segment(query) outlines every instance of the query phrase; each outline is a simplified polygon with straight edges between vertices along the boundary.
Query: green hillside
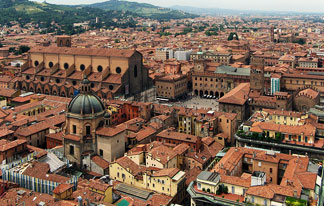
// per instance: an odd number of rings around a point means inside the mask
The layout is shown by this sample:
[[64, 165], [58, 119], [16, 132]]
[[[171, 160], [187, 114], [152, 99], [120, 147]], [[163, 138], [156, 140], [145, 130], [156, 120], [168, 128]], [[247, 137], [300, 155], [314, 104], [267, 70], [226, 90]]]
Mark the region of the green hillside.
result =
[[173, 10], [168, 8], [164, 8], [145, 3], [141, 3], [133, 2], [118, 0], [111, 0], [104, 2], [91, 4], [89, 5], [84, 5], [93, 8], [99, 8], [107, 10], [112, 10], [127, 11], [135, 13], [144, 17], [146, 17], [161, 20], [177, 19], [198, 17], [195, 15], [184, 12], [177, 10]]
[[[112, 27], [135, 27], [135, 22], [130, 17], [135, 17], [139, 16], [130, 12], [117, 11], [109, 12], [101, 9], [84, 7], [76, 7], [57, 5], [46, 3], [39, 3], [26, 0], [0, 0], [0, 25], [9, 25], [13, 22], [17, 22], [23, 26], [28, 23], [38, 24], [39, 28], [44, 28], [48, 32], [66, 33], [67, 34], [77, 32], [78, 28], [72, 28], [73, 23], [88, 22], [90, 27], [101, 27], [105, 28]], [[101, 20], [101, 24], [95, 24], [96, 16]], [[117, 22], [112, 21], [114, 18], [118, 20]]]

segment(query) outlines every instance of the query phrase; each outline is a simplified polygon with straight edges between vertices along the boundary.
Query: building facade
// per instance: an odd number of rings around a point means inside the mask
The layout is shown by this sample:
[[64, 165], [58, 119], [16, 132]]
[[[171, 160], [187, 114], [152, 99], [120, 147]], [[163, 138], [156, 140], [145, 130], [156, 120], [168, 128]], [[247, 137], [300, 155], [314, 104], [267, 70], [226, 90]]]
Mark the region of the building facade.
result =
[[142, 65], [143, 60], [142, 55], [138, 52], [134, 50], [124, 50], [100, 48], [101, 49], [66, 47], [64, 43], [63, 46], [33, 47], [28, 54], [28, 61], [21, 67], [22, 75], [21, 81], [17, 82], [15, 87], [25, 91], [67, 97], [74, 97], [80, 90], [79, 85], [85, 73], [91, 82], [91, 90], [96, 93], [99, 97], [110, 98], [119, 95], [131, 96], [141, 92], [147, 88], [148, 78], [148, 70]]

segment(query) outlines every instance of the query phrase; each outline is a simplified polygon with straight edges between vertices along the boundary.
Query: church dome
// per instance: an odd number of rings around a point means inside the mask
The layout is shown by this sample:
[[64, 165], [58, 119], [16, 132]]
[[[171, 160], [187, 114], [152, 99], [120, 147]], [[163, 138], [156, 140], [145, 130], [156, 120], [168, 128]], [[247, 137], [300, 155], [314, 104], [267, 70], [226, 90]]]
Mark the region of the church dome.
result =
[[85, 77], [81, 84], [81, 89], [80, 94], [79, 94], [74, 98], [72, 100], [69, 104], [68, 107], [68, 113], [76, 114], [81, 115], [86, 115], [100, 113], [104, 111], [105, 109], [104, 105], [98, 96], [92, 94], [90, 87], [90, 81]]
[[82, 115], [99, 113], [103, 111], [104, 111], [104, 106], [100, 99], [97, 96], [89, 94], [83, 94], [81, 93], [73, 99], [70, 103], [68, 107], [68, 111], [69, 113], [78, 114], [84, 114]]

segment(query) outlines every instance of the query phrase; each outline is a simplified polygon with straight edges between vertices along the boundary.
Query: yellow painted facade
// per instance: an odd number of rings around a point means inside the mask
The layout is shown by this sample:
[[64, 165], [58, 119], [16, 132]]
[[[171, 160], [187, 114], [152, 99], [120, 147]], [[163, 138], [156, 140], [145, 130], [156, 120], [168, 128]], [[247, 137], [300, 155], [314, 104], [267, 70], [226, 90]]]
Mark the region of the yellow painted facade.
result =
[[247, 197], [246, 195], [248, 201], [250, 202], [248, 203], [251, 203], [255, 205], [270, 206], [271, 204], [271, 200], [269, 199], [264, 198], [256, 196], [247, 195]]
[[275, 115], [270, 114], [267, 119], [270, 122], [272, 122], [276, 124], [288, 125], [293, 126], [297, 125], [301, 125], [305, 124], [301, 121], [300, 120], [306, 119], [308, 118], [308, 114], [304, 115], [303, 114], [300, 118], [298, 117], [283, 115], [279, 115], [275, 114]]
[[126, 155], [138, 165], [142, 164], [144, 161], [145, 156], [144, 158], [144, 152], [141, 152], [143, 153], [132, 155]]
[[140, 188], [154, 191], [158, 193], [167, 195], [171, 196], [175, 196], [178, 192], [178, 186], [179, 184], [183, 184], [184, 179], [184, 175], [178, 180], [176, 181], [166, 175], [164, 176], [155, 177], [154, 175], [150, 175], [150, 172], [145, 172], [145, 171], [141, 174], [142, 178], [135, 177], [135, 176], [131, 174], [129, 168], [124, 168], [120, 165], [117, 163], [112, 163], [110, 166], [110, 177], [115, 180]]
[[161, 169], [166, 168], [176, 168], [178, 166], [177, 157], [178, 156], [176, 156], [171, 159], [168, 159], [170, 160], [166, 163], [164, 164], [159, 160], [161, 159], [157, 159], [153, 158], [151, 154], [147, 154], [146, 159], [146, 167], [156, 167]]
[[[127, 71], [129, 63], [129, 59], [125, 57], [94, 56], [86, 55], [77, 55], [63, 54], [41, 53], [30, 53], [30, 58], [32, 66], [36, 67], [37, 63], [39, 64], [44, 63], [45, 68], [51, 69], [53, 66], [58, 65], [60, 69], [67, 69], [63, 67], [67, 64], [69, 69], [74, 64], [76, 71], [81, 71], [81, 65], [85, 65], [84, 66], [86, 70], [90, 65], [94, 72], [98, 72], [97, 69], [99, 65], [104, 69], [102, 70], [109, 69], [111, 74], [118, 74], [115, 68], [119, 67], [121, 70], [121, 75]], [[49, 65], [53, 65], [51, 68]]]
[[216, 194], [216, 193], [218, 189], [219, 184], [214, 183], [216, 184], [214, 184], [211, 182], [199, 180], [199, 183], [197, 180], [197, 185], [199, 190], [205, 191], [209, 191], [208, 192]]
[[112, 186], [110, 186], [104, 191], [93, 188], [89, 188], [90, 191], [103, 195], [104, 197], [103, 201], [106, 203], [110, 203], [111, 204], [113, 203], [112, 192]]

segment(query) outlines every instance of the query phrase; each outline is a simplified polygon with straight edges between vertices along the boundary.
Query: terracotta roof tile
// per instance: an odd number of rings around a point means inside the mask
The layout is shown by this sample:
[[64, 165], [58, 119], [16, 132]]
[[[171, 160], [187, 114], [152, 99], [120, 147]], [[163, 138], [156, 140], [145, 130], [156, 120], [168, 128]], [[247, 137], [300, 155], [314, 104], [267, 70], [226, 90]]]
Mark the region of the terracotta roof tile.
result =
[[91, 157], [91, 160], [97, 164], [99, 166], [104, 169], [110, 168], [109, 167], [109, 162], [108, 162], [99, 156], [96, 155], [96, 156]]
[[55, 194], [61, 194], [66, 191], [73, 187], [73, 185], [65, 183], [61, 183], [63, 184], [59, 184], [52, 192]]
[[244, 105], [247, 100], [249, 96], [250, 88], [250, 84], [248, 83], [241, 83], [236, 87], [222, 97], [217, 101], [220, 103], [235, 104], [240, 105]]
[[56, 53], [63, 54], [78, 55], [105, 56], [122, 57], [126, 57], [128, 58], [132, 56], [135, 52], [135, 50], [117, 49], [96, 48], [75, 48], [69, 47], [71, 48], [65, 47], [59, 47], [53, 46], [45, 47], [37, 46], [39, 47], [34, 47], [28, 52], [31, 53], [47, 53], [58, 54]]

